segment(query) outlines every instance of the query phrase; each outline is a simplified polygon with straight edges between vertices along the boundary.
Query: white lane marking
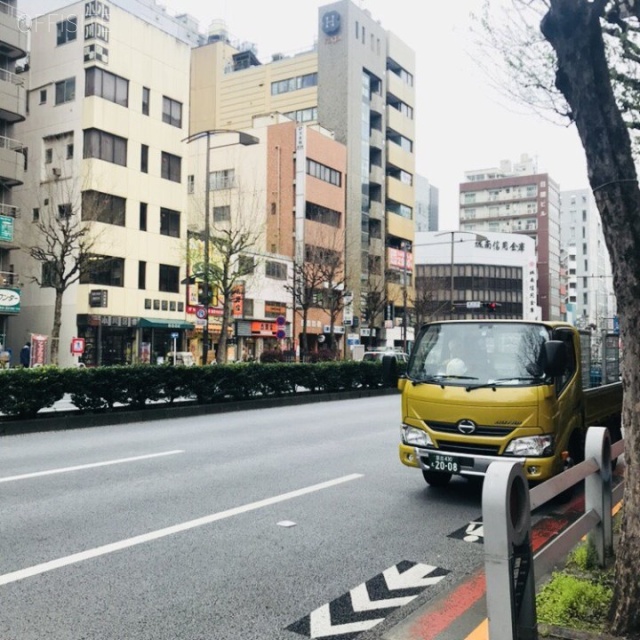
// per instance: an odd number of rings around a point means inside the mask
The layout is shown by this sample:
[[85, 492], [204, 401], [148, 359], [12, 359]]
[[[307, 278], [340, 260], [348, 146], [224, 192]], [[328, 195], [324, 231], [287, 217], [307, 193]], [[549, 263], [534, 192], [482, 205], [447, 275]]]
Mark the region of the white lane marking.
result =
[[189, 521], [109, 544], [9, 573], [0, 576], [0, 586], [15, 582], [76, 563], [94, 558], [202, 526], [231, 517], [335, 486], [347, 482], [364, 477], [363, 474], [352, 474], [268, 498]]
[[184, 453], [184, 450], [174, 450], [172, 451], [113, 460], [68, 467], [55, 469], [13, 476], [0, 478], [0, 483], [2, 483], [50, 475], [106, 466], [131, 462], [172, 455], [180, 453]]

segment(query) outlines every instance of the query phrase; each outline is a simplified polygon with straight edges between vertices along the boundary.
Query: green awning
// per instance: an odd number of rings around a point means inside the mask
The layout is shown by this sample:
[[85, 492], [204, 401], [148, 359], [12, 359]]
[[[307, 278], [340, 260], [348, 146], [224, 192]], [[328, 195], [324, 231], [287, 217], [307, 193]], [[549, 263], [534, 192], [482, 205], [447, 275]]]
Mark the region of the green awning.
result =
[[168, 329], [176, 329], [193, 330], [195, 325], [186, 321], [176, 320], [172, 320], [157, 318], [150, 319], [146, 318], [140, 318], [138, 324], [139, 327], [147, 328]]

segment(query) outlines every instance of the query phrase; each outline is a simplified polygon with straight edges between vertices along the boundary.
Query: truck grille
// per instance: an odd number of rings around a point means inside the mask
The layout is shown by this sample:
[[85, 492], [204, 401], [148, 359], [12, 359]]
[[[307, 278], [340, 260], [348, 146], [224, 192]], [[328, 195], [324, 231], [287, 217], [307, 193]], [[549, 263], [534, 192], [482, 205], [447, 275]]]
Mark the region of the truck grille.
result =
[[[483, 425], [478, 425], [473, 433], [473, 436], [492, 437], [503, 437], [508, 435], [513, 431], [513, 427], [502, 427]], [[432, 431], [443, 433], [456, 434], [460, 433], [456, 423], [437, 422], [426, 420], [425, 422]]]
[[465, 444], [439, 441], [439, 445], [438, 450], [443, 452], [462, 453], [473, 455], [498, 455], [500, 448], [499, 446], [476, 444]]

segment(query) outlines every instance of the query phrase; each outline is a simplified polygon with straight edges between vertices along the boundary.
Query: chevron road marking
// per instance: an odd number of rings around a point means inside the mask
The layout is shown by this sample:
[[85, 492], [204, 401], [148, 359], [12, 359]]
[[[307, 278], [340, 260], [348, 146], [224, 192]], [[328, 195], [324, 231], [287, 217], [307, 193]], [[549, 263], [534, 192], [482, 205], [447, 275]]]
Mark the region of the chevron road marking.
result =
[[329, 638], [333, 640], [353, 640], [357, 635], [374, 627], [380, 623], [394, 610], [412, 601], [423, 591], [443, 579], [450, 572], [434, 566], [406, 561], [402, 561], [354, 588], [347, 593], [320, 607], [291, 625], [286, 629], [314, 639]]

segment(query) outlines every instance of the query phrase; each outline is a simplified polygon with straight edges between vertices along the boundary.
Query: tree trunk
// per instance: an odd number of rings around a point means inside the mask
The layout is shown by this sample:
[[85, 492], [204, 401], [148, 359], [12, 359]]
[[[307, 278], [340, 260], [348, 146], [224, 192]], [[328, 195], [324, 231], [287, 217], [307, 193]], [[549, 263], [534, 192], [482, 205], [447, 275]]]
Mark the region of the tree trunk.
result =
[[611, 619], [613, 632], [619, 634], [640, 632], [640, 582], [637, 578], [637, 568], [640, 563], [640, 463], [638, 433], [640, 426], [640, 370], [638, 364], [640, 355], [640, 197], [629, 132], [623, 120], [612, 90], [600, 21], [606, 2], [602, 0], [587, 2], [572, 0], [550, 0], [549, 9], [541, 24], [543, 34], [553, 47], [557, 56], [556, 86], [562, 92], [570, 106], [586, 156], [589, 179], [601, 217], [605, 239], [611, 258], [622, 343], [623, 423], [625, 427], [625, 483], [623, 525], [616, 555], [614, 601]]
[[59, 357], [59, 341], [61, 322], [62, 300], [63, 300], [64, 290], [55, 289], [54, 311], [51, 338], [50, 356], [51, 364], [57, 366]]

